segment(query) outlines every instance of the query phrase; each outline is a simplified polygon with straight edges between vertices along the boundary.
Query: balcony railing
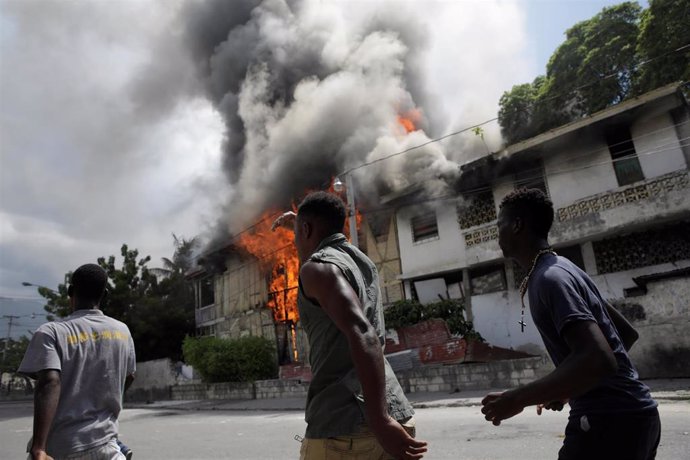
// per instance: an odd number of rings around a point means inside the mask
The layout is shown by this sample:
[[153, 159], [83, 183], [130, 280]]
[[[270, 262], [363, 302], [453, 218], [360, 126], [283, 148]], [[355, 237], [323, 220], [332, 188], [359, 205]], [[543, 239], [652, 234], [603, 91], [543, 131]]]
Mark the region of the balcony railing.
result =
[[214, 321], [216, 318], [216, 314], [215, 303], [207, 306], [200, 308], [195, 311], [195, 315], [196, 325], [198, 327], [205, 325], [207, 323]]
[[647, 199], [676, 190], [687, 189], [690, 185], [690, 179], [687, 170], [677, 171], [636, 184], [619, 188], [613, 191], [591, 196], [577, 201], [570, 205], [557, 209], [557, 220], [563, 222], [591, 214]]

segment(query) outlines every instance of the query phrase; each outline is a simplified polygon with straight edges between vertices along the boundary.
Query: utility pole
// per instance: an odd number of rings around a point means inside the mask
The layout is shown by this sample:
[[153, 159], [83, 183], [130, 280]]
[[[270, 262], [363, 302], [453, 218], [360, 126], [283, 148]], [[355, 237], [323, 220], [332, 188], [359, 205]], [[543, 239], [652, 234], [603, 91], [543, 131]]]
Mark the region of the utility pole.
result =
[[8, 330], [8, 332], [4, 348], [3, 346], [2, 362], [3, 366], [5, 363], [6, 355], [11, 335], [11, 331], [14, 319], [16, 319], [20, 318], [20, 316], [10, 315], [3, 315], [3, 318], [5, 318], [9, 319]]

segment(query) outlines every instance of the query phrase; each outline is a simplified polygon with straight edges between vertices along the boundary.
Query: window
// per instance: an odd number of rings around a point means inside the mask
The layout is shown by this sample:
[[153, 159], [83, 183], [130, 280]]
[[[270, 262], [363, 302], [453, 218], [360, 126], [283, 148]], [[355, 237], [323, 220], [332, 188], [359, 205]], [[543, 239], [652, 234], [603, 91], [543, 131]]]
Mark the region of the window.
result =
[[614, 169], [619, 186], [630, 184], [644, 179], [644, 177], [628, 126], [620, 125], [608, 129], [606, 133], [606, 140], [612, 159]]
[[214, 286], [213, 277], [208, 277], [203, 279], [199, 281], [200, 295], [200, 308], [210, 305], [214, 304]]
[[393, 214], [392, 209], [379, 212], [374, 212], [369, 214], [366, 219], [370, 229], [377, 243], [382, 243], [387, 241]]
[[470, 279], [470, 287], [472, 295], [478, 295], [507, 290], [507, 283], [505, 273], [504, 265], [500, 265], [495, 265], [473, 269], [469, 271]]
[[497, 217], [493, 194], [491, 190], [468, 197], [459, 203], [457, 207], [458, 219], [461, 229], [465, 229], [494, 221]]
[[537, 161], [528, 162], [523, 164], [520, 169], [515, 175], [515, 188], [536, 188], [542, 190], [547, 195], [549, 195], [547, 185], [545, 181], [543, 165], [541, 161], [537, 159]]
[[411, 225], [414, 243], [428, 240], [438, 237], [438, 228], [435, 211], [431, 211], [420, 215], [416, 216], [411, 219]]

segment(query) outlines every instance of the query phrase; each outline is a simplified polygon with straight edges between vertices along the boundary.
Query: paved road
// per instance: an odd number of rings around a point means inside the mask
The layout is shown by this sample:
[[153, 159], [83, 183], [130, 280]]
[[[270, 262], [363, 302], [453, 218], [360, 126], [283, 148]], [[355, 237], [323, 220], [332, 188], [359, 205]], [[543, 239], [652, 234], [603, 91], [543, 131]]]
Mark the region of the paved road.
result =
[[[302, 434], [305, 428], [302, 413], [294, 411], [184, 411], [160, 409], [129, 409], [124, 411], [121, 420], [121, 436], [135, 451], [135, 459], [275, 459], [298, 458], [299, 443], [293, 439], [296, 434]], [[419, 437], [430, 442], [429, 459], [554, 459], [561, 443], [566, 417], [565, 413], [550, 413], [538, 417], [531, 409], [498, 427], [494, 427], [481, 418], [478, 407], [419, 409], [417, 413]], [[663, 433], [658, 459], [673, 460], [688, 458], [690, 450], [690, 402], [662, 402], [660, 409], [662, 415]], [[0, 403], [0, 460], [25, 459], [21, 452], [31, 431], [31, 403]]]

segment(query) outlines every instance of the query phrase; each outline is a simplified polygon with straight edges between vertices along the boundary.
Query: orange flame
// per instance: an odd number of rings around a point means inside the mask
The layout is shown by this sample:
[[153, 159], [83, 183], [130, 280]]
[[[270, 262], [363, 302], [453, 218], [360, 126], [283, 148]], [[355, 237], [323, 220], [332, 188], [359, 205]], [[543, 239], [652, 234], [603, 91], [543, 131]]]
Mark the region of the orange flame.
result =
[[270, 278], [268, 287], [269, 295], [267, 306], [272, 310], [275, 322], [282, 322], [291, 321], [295, 324], [299, 319], [299, 314], [297, 308], [297, 291], [299, 271], [299, 262], [294, 242], [293, 230], [279, 226], [272, 232], [271, 227], [274, 218], [279, 214], [269, 210], [262, 217], [260, 221], [250, 232], [246, 232], [240, 235], [236, 245], [257, 258], [261, 268]]
[[[269, 277], [267, 306], [272, 310], [275, 322], [285, 322], [290, 321], [294, 324], [299, 321], [299, 313], [297, 307], [297, 292], [300, 264], [294, 244], [294, 235], [292, 229], [281, 227], [271, 230], [271, 225], [280, 212], [270, 211], [264, 212], [259, 222], [252, 230], [239, 235], [236, 246], [257, 258], [261, 269]], [[362, 216], [356, 209], [357, 228], [360, 228]], [[349, 239], [349, 226], [346, 222], [344, 232]], [[337, 194], [331, 185], [329, 192]], [[292, 210], [296, 210], [294, 204]]]
[[400, 125], [404, 128], [406, 133], [408, 133], [418, 130], [417, 126], [420, 122], [422, 118], [421, 110], [417, 108], [414, 108], [407, 111], [401, 113], [397, 116], [397, 120]]

